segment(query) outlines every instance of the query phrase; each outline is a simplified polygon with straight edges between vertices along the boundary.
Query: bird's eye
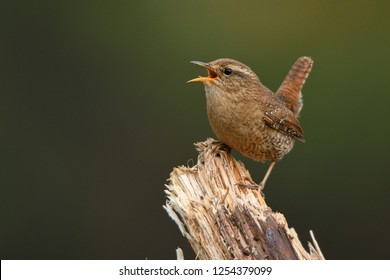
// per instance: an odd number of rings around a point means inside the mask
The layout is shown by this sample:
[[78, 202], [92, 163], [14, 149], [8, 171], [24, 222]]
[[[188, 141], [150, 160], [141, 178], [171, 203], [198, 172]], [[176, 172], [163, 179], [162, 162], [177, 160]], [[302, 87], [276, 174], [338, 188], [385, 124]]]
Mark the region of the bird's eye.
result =
[[224, 74], [227, 75], [231, 75], [233, 72], [234, 71], [230, 68], [225, 68], [223, 71]]

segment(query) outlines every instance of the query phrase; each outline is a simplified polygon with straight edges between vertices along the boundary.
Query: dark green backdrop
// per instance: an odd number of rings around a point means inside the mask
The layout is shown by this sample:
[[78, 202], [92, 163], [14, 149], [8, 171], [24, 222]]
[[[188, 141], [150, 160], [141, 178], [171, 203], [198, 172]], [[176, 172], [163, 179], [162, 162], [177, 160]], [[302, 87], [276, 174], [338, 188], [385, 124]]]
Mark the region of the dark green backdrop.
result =
[[[390, 99], [389, 64], [390, 36], [389, 5], [384, 1], [178, 1], [15, 1], [3, 6], [1, 13], [0, 78], [1, 169], [0, 184], [0, 257], [10, 259], [174, 259], [176, 246], [183, 247], [186, 258], [195, 258], [186, 241], [161, 207], [165, 202], [164, 185], [173, 167], [189, 163], [197, 157], [192, 143], [214, 136], [207, 121], [203, 88], [200, 84], [185, 84], [187, 80], [204, 73], [202, 69], [187, 63], [191, 60], [208, 61], [223, 57], [230, 57], [248, 64], [271, 89], [276, 90], [297, 57], [307, 55], [314, 59], [314, 68], [304, 88], [304, 108], [300, 120], [305, 132], [306, 144], [297, 143], [295, 149], [275, 168], [265, 191], [269, 205], [276, 211], [284, 213], [303, 241], [309, 239], [308, 230], [313, 229], [325, 256], [330, 259], [385, 259], [389, 257], [390, 199], [388, 160], [390, 149], [389, 105]], [[246, 165], [258, 182], [263, 175], [266, 167], [237, 155]]]

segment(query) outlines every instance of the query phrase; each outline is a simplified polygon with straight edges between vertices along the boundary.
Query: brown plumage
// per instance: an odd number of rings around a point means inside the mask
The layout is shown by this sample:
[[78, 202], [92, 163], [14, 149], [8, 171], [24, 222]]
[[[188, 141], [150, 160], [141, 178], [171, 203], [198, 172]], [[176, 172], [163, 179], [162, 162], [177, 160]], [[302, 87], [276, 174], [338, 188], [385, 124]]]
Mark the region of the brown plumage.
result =
[[208, 115], [211, 127], [219, 140], [244, 155], [256, 161], [272, 161], [259, 187], [262, 189], [276, 162], [282, 159], [293, 147], [295, 138], [304, 142], [303, 131], [297, 119], [298, 114], [302, 108], [302, 98], [301, 89], [312, 67], [312, 60], [307, 57], [301, 57], [296, 61], [280, 87], [275, 94], [261, 83], [256, 74], [246, 65], [234, 60], [226, 58], [220, 59], [207, 63], [193, 61], [193, 63], [200, 65], [208, 70], [208, 77], [201, 77], [188, 81], [192, 82], [199, 81], [204, 83], [206, 94]]

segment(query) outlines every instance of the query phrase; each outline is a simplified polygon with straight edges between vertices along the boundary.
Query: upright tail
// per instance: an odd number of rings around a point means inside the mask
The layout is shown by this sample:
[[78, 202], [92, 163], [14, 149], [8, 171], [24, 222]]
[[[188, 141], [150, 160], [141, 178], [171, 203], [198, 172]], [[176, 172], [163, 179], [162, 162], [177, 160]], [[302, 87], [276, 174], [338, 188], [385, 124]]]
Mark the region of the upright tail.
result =
[[281, 85], [275, 94], [297, 117], [303, 106], [301, 90], [312, 68], [313, 60], [309, 57], [300, 57], [294, 64]]

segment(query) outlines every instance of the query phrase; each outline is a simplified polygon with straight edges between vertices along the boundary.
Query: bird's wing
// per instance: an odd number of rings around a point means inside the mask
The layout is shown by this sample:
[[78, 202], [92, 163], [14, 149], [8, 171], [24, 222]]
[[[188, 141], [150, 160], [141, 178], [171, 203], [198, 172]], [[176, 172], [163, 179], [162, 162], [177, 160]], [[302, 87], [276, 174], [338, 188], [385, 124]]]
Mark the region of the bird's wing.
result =
[[275, 96], [281, 100], [284, 105], [289, 109], [297, 116], [302, 108], [302, 97], [301, 90], [312, 68], [313, 62], [310, 57], [299, 57], [292, 67], [281, 85], [277, 91], [275, 92]]
[[275, 106], [270, 106], [269, 110], [265, 111], [263, 119], [267, 125], [276, 130], [282, 133], [298, 139], [304, 143], [304, 134], [302, 129], [296, 117], [290, 110], [285, 107]]

